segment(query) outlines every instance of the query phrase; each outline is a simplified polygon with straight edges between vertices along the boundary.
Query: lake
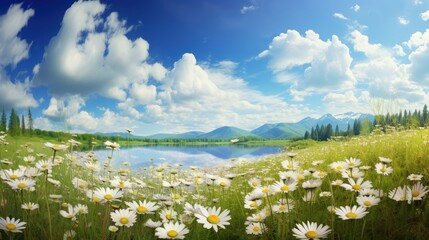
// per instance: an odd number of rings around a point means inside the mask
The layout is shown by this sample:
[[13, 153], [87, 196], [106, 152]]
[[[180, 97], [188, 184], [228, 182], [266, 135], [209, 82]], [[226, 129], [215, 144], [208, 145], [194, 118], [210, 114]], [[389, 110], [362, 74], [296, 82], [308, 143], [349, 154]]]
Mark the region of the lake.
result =
[[[267, 155], [276, 154], [281, 152], [284, 146], [256, 146], [234, 145], [207, 145], [203, 146], [187, 145], [148, 145], [150, 146], [126, 147], [121, 147], [119, 151], [114, 151], [112, 163], [113, 166], [119, 166], [124, 162], [128, 161], [133, 169], [136, 169], [146, 167], [153, 165], [170, 164], [180, 164], [183, 166], [209, 167], [216, 166], [226, 162], [232, 159], [239, 159], [243, 158], [249, 160], [255, 160]], [[111, 149], [99, 149], [95, 151], [98, 159], [103, 163], [111, 153]]]

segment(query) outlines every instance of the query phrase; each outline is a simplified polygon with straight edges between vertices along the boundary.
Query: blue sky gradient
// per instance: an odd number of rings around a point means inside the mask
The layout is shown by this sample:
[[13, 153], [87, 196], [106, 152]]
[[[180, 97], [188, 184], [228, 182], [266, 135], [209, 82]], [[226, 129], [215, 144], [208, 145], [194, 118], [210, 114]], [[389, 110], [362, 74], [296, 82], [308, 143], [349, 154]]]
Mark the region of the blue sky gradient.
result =
[[226, 125], [250, 130], [265, 123], [294, 122], [308, 116], [317, 117], [327, 113], [339, 114], [350, 111], [373, 113], [419, 108], [428, 102], [429, 58], [429, 0], [374, 1], [315, 0], [289, 1], [276, 0], [266, 1], [153, 0], [149, 1], [0, 1], [0, 106], [8, 110], [13, 107], [23, 114], [29, 106], [32, 110], [37, 128], [76, 132], [103, 132], [122, 131], [131, 127], [139, 136], [160, 133], [176, 133], [194, 130], [207, 131]]

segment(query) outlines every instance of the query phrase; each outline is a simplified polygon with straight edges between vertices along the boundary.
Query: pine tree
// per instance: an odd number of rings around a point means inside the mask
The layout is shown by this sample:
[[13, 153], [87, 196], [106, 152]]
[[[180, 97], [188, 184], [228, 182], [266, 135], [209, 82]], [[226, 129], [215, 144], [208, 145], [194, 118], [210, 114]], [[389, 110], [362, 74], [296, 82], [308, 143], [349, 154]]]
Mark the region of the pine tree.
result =
[[335, 128], [335, 134], [334, 132], [335, 136], [339, 136], [339, 128], [338, 123]]
[[26, 135], [26, 128], [25, 123], [24, 116], [22, 113], [21, 120], [21, 135]]
[[9, 124], [8, 129], [9, 133], [13, 136], [16, 136], [20, 134], [20, 121], [19, 117], [15, 111], [13, 107], [11, 110], [9, 121]]
[[309, 139], [310, 137], [310, 135], [308, 131], [306, 131], [304, 137], [304, 139]]
[[6, 132], [7, 128], [7, 118], [5, 110], [5, 109], [3, 106], [2, 112], [0, 124], [0, 131]]
[[326, 140], [330, 139], [334, 134], [332, 125], [329, 123], [326, 128], [326, 135], [325, 133]]
[[28, 132], [30, 136], [32, 135], [33, 131], [33, 121], [31, 111], [29, 107], [28, 110], [28, 126], [27, 124], [28, 128]]
[[423, 126], [427, 124], [428, 122], [428, 108], [426, 104], [425, 104], [423, 108], [422, 119], [423, 117]]

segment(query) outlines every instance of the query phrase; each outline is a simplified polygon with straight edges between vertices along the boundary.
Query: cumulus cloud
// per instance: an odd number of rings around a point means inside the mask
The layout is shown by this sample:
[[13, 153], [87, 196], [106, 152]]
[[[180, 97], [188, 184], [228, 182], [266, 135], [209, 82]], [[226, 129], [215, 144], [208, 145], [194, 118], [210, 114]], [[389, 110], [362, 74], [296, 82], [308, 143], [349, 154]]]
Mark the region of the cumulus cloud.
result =
[[366, 91], [362, 91], [358, 96], [352, 91], [346, 91], [343, 93], [339, 93], [331, 92], [324, 96], [322, 100], [324, 106], [331, 114], [349, 112], [351, 108], [355, 112], [369, 112], [370, 110], [368, 104], [370, 94]]
[[360, 6], [357, 4], [352, 7], [353, 11], [358, 12], [360, 10]]
[[[350, 67], [352, 60], [347, 46], [341, 42], [337, 36], [333, 35], [331, 40], [324, 41], [320, 39], [318, 34], [311, 30], [306, 31], [305, 36], [301, 36], [296, 30], [288, 30], [287, 33], [282, 33], [273, 39], [268, 49], [260, 53], [258, 57], [270, 57], [269, 62], [269, 66], [277, 76], [276, 78], [278, 82], [290, 83], [294, 90], [326, 91], [334, 87], [345, 89], [352, 87], [354, 83], [354, 77]], [[291, 72], [298, 67], [305, 67], [301, 77], [297, 77], [297, 72]], [[295, 99], [302, 100], [302, 96]]]
[[132, 83], [146, 84], [151, 76], [156, 80], [162, 79], [167, 70], [160, 64], [151, 64], [147, 62], [149, 54], [149, 43], [140, 37], [132, 41], [125, 35], [132, 27], [126, 28], [126, 21], [119, 20], [117, 12], [113, 12], [106, 18], [102, 17], [107, 6], [96, 1], [79, 2], [73, 4], [65, 13], [61, 27], [58, 33], [50, 42], [47, 48], [42, 62], [36, 68], [34, 82], [39, 85], [49, 85], [50, 94], [56, 96], [80, 94], [84, 96], [97, 93], [109, 98], [125, 100], [127, 96], [127, 89]]
[[420, 14], [422, 20], [425, 21], [429, 20], [429, 10], [426, 11]]
[[29, 49], [31, 45], [26, 40], [22, 39], [18, 36], [19, 32], [27, 25], [28, 21], [34, 14], [34, 9], [23, 10], [22, 4], [12, 4], [9, 8], [6, 14], [0, 16], [0, 101], [4, 107], [9, 108], [13, 107], [16, 108], [37, 107], [38, 103], [34, 98], [30, 90], [31, 82], [27, 79], [22, 82], [18, 80], [11, 81], [5, 69], [6, 66], [10, 66], [14, 67], [21, 61], [29, 57]]
[[343, 20], [348, 20], [347, 16], [346, 18], [342, 13], [335, 13], [332, 15], [336, 18]]
[[54, 97], [51, 98], [48, 107], [44, 110], [42, 111], [43, 115], [55, 121], [58, 121], [63, 120], [74, 115], [78, 114], [82, 107], [85, 106], [85, 102], [83, 98], [78, 95], [74, 95], [69, 97], [63, 98], [58, 98], [58, 99]]
[[400, 16], [402, 17], [398, 17], [398, 20], [399, 24], [403, 25], [407, 25], [411, 22], [409, 20], [404, 17]]

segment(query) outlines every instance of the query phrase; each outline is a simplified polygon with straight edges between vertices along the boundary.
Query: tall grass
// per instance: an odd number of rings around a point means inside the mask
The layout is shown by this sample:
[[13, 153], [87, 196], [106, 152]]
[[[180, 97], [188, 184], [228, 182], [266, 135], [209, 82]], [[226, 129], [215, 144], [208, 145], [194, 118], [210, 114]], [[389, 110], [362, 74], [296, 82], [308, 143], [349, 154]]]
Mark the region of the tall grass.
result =
[[[412, 173], [424, 175], [421, 184], [428, 185], [429, 173], [429, 130], [418, 130], [388, 134], [353, 138], [347, 141], [319, 143], [312, 145], [305, 149], [295, 150], [287, 149], [298, 154], [293, 159], [285, 153], [263, 158], [257, 161], [233, 160], [222, 166], [205, 169], [190, 169], [186, 167], [163, 165], [137, 170], [123, 165], [119, 170], [107, 165], [108, 159], [98, 159], [90, 153], [70, 152], [70, 148], [66, 151], [56, 153], [58, 164], [54, 165], [50, 174], [34, 177], [36, 184], [34, 191], [20, 190], [12, 190], [6, 177], [0, 181], [1, 203], [0, 217], [5, 218], [9, 216], [26, 222], [26, 229], [21, 233], [1, 232], [3, 239], [62, 239], [67, 233], [78, 239], [135, 239], [157, 239], [154, 229], [144, 225], [149, 218], [155, 221], [161, 220], [160, 213], [163, 208], [176, 211], [179, 216], [173, 221], [185, 224], [190, 233], [185, 234], [186, 239], [292, 239], [296, 224], [308, 221], [328, 225], [331, 231], [328, 235], [328, 239], [426, 239], [429, 234], [429, 207], [427, 194], [420, 200], [396, 201], [388, 197], [388, 192], [400, 186], [414, 184], [406, 178]], [[330, 167], [331, 162], [343, 161], [351, 158], [360, 159], [361, 165], [357, 167], [370, 166], [368, 170], [359, 170], [364, 172], [363, 179], [371, 182], [374, 189], [383, 194], [378, 205], [368, 208], [368, 214], [361, 219], [343, 220], [331, 211], [326, 210], [330, 206], [357, 206], [356, 198], [359, 193], [346, 190], [344, 187], [330, 185], [332, 181], [339, 179], [347, 183], [347, 179]], [[44, 142], [36, 139], [16, 139], [5, 137], [9, 144], [0, 146], [0, 160], [8, 159], [12, 165], [1, 164], [1, 170], [34, 167], [37, 161], [51, 159], [53, 155], [53, 150], [43, 146]], [[108, 227], [115, 224], [110, 217], [110, 213], [118, 209], [128, 208], [126, 202], [136, 201], [155, 201], [160, 207], [155, 214], [145, 214], [137, 215], [137, 222], [131, 227], [120, 227], [117, 232], [108, 231]], [[203, 207], [214, 206], [229, 210], [231, 219], [224, 229], [220, 228], [217, 232], [212, 229], [207, 229], [198, 222], [195, 214], [185, 214], [184, 203], [199, 204]], [[94, 202], [90, 193], [88, 198], [87, 190], [95, 190], [100, 187], [115, 188], [110, 181], [116, 177], [127, 183], [132, 183], [131, 187], [123, 187], [124, 196], [108, 204]], [[274, 193], [272, 187], [275, 182], [280, 180], [279, 172], [287, 172], [282, 163], [285, 159], [299, 163], [299, 168], [291, 171], [304, 178], [296, 181], [297, 189], [287, 193]], [[260, 205], [249, 210], [245, 205], [245, 197], [256, 188], [248, 182], [251, 178], [260, 180], [260, 186], [271, 187], [269, 193], [252, 200], [260, 200]], [[266, 217], [260, 220], [264, 224], [260, 235], [246, 234], [246, 218], [258, 213]], [[66, 210], [69, 204], [73, 205], [82, 204], [88, 207], [88, 214], [77, 214], [69, 220], [60, 214], [60, 210]], [[386, 176], [378, 174], [373, 167], [379, 162], [379, 157], [393, 159], [388, 165], [393, 168], [393, 172]], [[279, 204], [280, 198], [295, 203], [292, 209], [284, 213], [275, 213], [274, 206]], [[320, 177], [321, 185], [314, 188], [303, 188], [301, 183]], [[39, 203], [39, 208], [33, 211], [23, 210], [20, 205], [27, 202]], [[88, 185], [81, 189], [71, 183], [74, 178], [84, 180]], [[223, 184], [208, 179], [212, 174], [216, 179], [231, 178]], [[163, 182], [181, 182], [179, 186], [167, 187], [163, 186]], [[24, 162], [24, 156], [35, 156], [37, 160], [32, 163]], [[113, 152], [110, 162], [127, 162], [129, 159], [117, 159]], [[100, 171], [88, 168], [88, 162], [100, 165]], [[60, 182], [59, 187], [46, 180], [46, 176]], [[310, 194], [312, 201], [304, 201], [303, 198]], [[332, 195], [324, 196], [320, 196], [320, 192], [328, 192]], [[51, 198], [52, 194], [61, 196], [61, 198]], [[51, 221], [52, 237], [49, 227]]]

